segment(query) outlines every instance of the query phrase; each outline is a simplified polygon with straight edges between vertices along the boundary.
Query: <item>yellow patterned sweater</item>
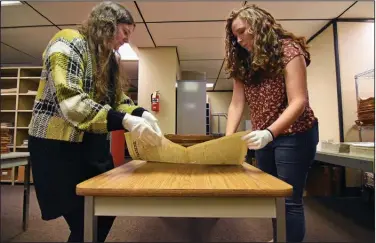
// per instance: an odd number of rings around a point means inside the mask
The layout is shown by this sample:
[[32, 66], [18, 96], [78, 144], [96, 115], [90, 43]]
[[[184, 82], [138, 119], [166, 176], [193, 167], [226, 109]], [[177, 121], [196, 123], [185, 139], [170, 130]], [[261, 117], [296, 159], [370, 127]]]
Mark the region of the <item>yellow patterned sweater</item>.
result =
[[29, 135], [34, 137], [72, 142], [81, 142], [83, 137], [84, 132], [106, 134], [111, 131], [123, 129], [121, 122], [125, 112], [137, 116], [141, 116], [144, 109], [134, 105], [131, 99], [124, 94], [121, 100], [115, 100], [113, 107], [107, 104], [101, 104], [95, 101], [95, 87], [93, 81], [93, 73], [94, 69], [91, 55], [85, 38], [78, 31], [70, 29], [66, 29], [58, 32], [50, 41], [43, 54], [43, 67], [37, 95], [34, 103], [32, 116], [29, 128]]

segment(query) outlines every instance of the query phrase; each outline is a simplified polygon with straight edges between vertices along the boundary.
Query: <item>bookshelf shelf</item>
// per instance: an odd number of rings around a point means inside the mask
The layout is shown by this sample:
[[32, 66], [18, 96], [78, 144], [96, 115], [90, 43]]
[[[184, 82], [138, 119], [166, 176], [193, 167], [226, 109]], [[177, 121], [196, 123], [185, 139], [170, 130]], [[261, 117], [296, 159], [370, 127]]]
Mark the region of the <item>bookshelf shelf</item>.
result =
[[[28, 137], [28, 126], [30, 122], [34, 100], [36, 96], [36, 92], [38, 88], [42, 67], [38, 66], [39, 67], [1, 67], [1, 81], [2, 85], [1, 90], [1, 124], [7, 127], [12, 138], [9, 147], [11, 152], [28, 152], [28, 147], [27, 143]], [[20, 167], [15, 172], [15, 182], [24, 182], [24, 168]], [[6, 182], [10, 179], [3, 175], [7, 174], [5, 170], [1, 177], [1, 182]]]

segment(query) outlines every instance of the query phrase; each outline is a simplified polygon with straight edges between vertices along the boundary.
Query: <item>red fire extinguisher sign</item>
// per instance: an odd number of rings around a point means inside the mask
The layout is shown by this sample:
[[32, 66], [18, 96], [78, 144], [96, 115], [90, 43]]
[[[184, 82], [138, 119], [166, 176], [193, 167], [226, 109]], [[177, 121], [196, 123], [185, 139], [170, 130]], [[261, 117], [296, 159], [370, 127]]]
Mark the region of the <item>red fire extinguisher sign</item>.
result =
[[156, 91], [151, 94], [151, 107], [152, 111], [158, 112], [160, 109], [160, 96], [159, 91]]

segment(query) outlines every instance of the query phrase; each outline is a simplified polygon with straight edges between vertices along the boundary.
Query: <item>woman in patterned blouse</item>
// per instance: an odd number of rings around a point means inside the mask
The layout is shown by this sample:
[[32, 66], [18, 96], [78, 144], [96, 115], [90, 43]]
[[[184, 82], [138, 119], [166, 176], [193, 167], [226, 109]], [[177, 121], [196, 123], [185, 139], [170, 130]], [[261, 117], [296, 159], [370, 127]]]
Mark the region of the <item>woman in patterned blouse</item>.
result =
[[[162, 135], [155, 117], [144, 109], [133, 104], [132, 100], [122, 92], [122, 76], [118, 58], [113, 50], [117, 51], [122, 44], [127, 43], [135, 27], [134, 21], [129, 11], [119, 4], [104, 1], [93, 9], [87, 21], [80, 27], [78, 31], [70, 29], [61, 30], [51, 39], [43, 54], [43, 69], [37, 95], [35, 100], [29, 132], [29, 145], [35, 189], [43, 220], [50, 220], [63, 216], [69, 226], [71, 233], [67, 242], [83, 242], [84, 213], [84, 202], [82, 197], [76, 195], [75, 190], [77, 184], [89, 178], [114, 168], [108, 138], [109, 132], [117, 130], [128, 130], [137, 138], [151, 145], [158, 145], [161, 141]], [[98, 242], [104, 242], [114, 220], [114, 217], [98, 217]]]
[[[226, 70], [230, 78], [234, 79], [232, 100], [229, 108], [226, 135], [230, 135], [236, 131], [239, 125], [245, 103], [249, 106], [251, 122], [253, 131], [243, 137], [250, 150], [254, 150], [258, 168], [293, 185], [293, 193], [291, 197], [286, 198], [286, 233], [288, 242], [301, 242], [305, 234], [305, 221], [302, 197], [307, 174], [316, 152], [316, 146], [318, 142], [318, 121], [309, 104], [306, 75], [306, 68], [310, 63], [310, 58], [304, 38], [298, 37], [282, 28], [268, 12], [255, 6], [251, 5], [232, 12], [227, 20], [226, 31]], [[275, 220], [273, 220], [273, 227], [275, 230]]]

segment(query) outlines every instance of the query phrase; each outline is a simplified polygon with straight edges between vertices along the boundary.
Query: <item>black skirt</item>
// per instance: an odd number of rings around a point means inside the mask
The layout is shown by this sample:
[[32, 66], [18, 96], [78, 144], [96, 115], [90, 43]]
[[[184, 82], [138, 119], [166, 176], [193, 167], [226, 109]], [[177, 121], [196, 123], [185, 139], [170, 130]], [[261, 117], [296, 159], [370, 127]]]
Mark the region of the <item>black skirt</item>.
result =
[[29, 149], [32, 168], [33, 179], [37, 198], [40, 208], [43, 220], [49, 220], [57, 218], [81, 206], [84, 202], [84, 197], [76, 195], [76, 185], [90, 178], [105, 172], [114, 168], [112, 157], [110, 150], [110, 144], [106, 134], [97, 134], [85, 133], [83, 139], [83, 143], [76, 143], [47, 139], [43, 139], [29, 136]]

